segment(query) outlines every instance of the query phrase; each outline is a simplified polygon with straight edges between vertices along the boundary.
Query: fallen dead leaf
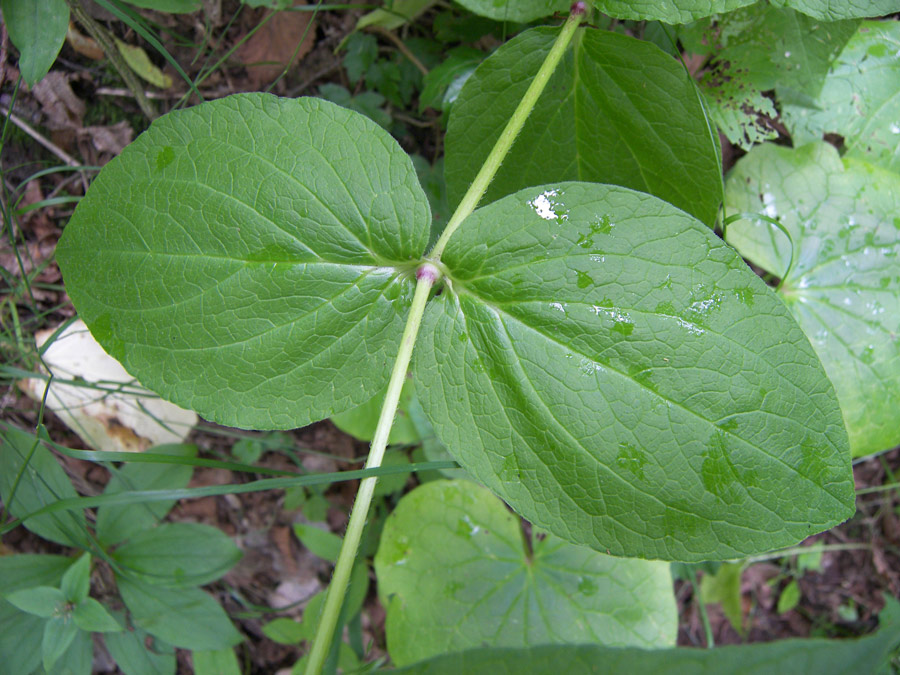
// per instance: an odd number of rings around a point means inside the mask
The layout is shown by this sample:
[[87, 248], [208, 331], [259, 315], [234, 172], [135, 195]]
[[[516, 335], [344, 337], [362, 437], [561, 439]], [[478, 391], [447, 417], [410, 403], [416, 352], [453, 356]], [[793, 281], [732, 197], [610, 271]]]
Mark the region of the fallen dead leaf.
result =
[[[253, 88], [258, 89], [269, 83], [280, 75], [285, 68], [295, 65], [312, 49], [315, 39], [315, 25], [312, 21], [312, 12], [301, 12], [283, 11], [270, 19], [245, 42], [237, 51], [237, 56], [246, 67], [250, 84]], [[302, 0], [298, 0], [293, 6], [298, 6], [307, 4]], [[261, 20], [271, 15], [271, 11], [266, 11]]]
[[[58, 237], [58, 229], [54, 228], [46, 209], [36, 208], [24, 213], [20, 219], [23, 229], [31, 230], [35, 232], [39, 241], [48, 238], [47, 235], [55, 233]], [[29, 206], [40, 203], [44, 197], [39, 180], [34, 179], [27, 182], [21, 199], [16, 204], [17, 210], [23, 210]]]
[[107, 126], [95, 126], [85, 127], [77, 130], [78, 145], [82, 155], [89, 164], [103, 165], [112, 157], [118, 155], [133, 139], [134, 131], [125, 119], [113, 125]]
[[41, 105], [43, 111], [46, 116], [46, 126], [52, 130], [58, 130], [80, 128], [86, 111], [86, 106], [75, 94], [70, 86], [68, 77], [60, 71], [51, 71], [32, 88], [32, 94]]
[[[21, 277], [23, 270], [26, 275], [31, 273], [36, 268], [41, 266], [43, 262], [52, 256], [56, 246], [52, 241], [28, 242], [26, 246], [18, 245], [18, 254], [9, 244], [8, 237], [4, 237], [0, 247], [0, 267], [14, 277]], [[38, 289], [34, 288], [32, 290], [36, 298]]]
[[66, 37], [67, 43], [78, 53], [88, 58], [95, 60], [101, 60], [105, 58], [105, 54], [93, 38], [84, 35], [75, 28], [74, 24], [70, 22]]

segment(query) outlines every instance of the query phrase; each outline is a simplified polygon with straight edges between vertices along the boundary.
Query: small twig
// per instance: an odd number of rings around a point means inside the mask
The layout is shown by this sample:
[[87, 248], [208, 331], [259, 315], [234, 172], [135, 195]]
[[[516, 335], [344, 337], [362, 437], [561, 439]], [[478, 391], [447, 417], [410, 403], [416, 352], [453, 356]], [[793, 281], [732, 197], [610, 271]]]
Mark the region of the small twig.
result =
[[[66, 189], [69, 185], [80, 177], [85, 181], [84, 172], [79, 172], [74, 174], [73, 174], [63, 180], [47, 195], [47, 199], [51, 199], [57, 196], [62, 190]], [[87, 189], [87, 185], [84, 185], [85, 193]]]
[[377, 33], [393, 42], [400, 52], [418, 69], [422, 72], [423, 76], [427, 76], [429, 72], [427, 68], [421, 62], [397, 36], [392, 32], [380, 26], [369, 26], [367, 30]]
[[80, 0], [65, 0], [76, 19], [99, 45], [109, 60], [132, 92], [141, 110], [148, 119], [152, 121], [159, 115], [144, 93], [143, 87], [137, 77], [127, 64], [119, 52], [110, 34], [85, 11]]
[[293, 98], [298, 96], [317, 81], [331, 74], [340, 68], [340, 64], [337, 62], [331, 64], [319, 71], [296, 87], [291, 89], [286, 92], [287, 97]]
[[60, 159], [67, 165], [73, 167], [80, 167], [81, 163], [76, 160], [56, 145], [32, 128], [23, 120], [14, 114], [4, 106], [0, 105], [0, 114], [6, 115], [12, 122], [28, 135]]
[[[93, 92], [97, 95], [134, 98], [135, 96], [132, 90], [125, 88], [99, 87]], [[166, 100], [170, 100], [182, 96], [184, 92], [167, 92], [145, 91], [143, 93], [147, 99]]]
[[420, 128], [430, 128], [439, 123], [440, 118], [435, 118], [429, 121], [423, 121], [398, 112], [390, 112], [393, 118], [415, 127]]

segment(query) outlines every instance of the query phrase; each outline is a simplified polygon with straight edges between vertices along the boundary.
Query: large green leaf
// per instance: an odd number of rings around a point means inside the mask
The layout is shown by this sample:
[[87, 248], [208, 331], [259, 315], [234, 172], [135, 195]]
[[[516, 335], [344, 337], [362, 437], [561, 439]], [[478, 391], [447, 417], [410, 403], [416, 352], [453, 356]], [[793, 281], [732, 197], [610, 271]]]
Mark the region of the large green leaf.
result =
[[830, 66], [857, 28], [858, 22], [853, 20], [825, 23], [791, 10], [760, 3], [704, 22], [705, 28], [692, 27], [691, 31], [702, 32], [704, 40], [695, 40], [699, 48], [712, 54], [714, 66], [704, 74], [701, 84], [709, 102], [712, 116], [729, 139], [746, 149], [763, 140], [777, 136], [775, 129], [764, 122], [765, 117], [777, 117], [771, 100], [762, 94], [775, 88], [781, 101], [796, 100], [813, 100], [819, 94]]
[[653, 647], [674, 646], [677, 630], [677, 613], [668, 564], [610, 557], [563, 541], [551, 535], [524, 535], [521, 521], [487, 490], [469, 481], [438, 481], [426, 483], [404, 497], [386, 522], [375, 562], [380, 597], [387, 608], [386, 639], [392, 660], [400, 666], [443, 653], [481, 646], [516, 647], [552, 643], [599, 643], [608, 645]]
[[23, 79], [32, 86], [44, 77], [56, 59], [65, 39], [69, 21], [69, 8], [65, 0], [0, 0], [0, 6], [10, 39], [20, 53], [18, 66]]
[[894, 598], [886, 597], [885, 609], [880, 616], [880, 627], [875, 634], [856, 639], [792, 639], [761, 644], [718, 647], [714, 649], [685, 648], [652, 650], [607, 647], [596, 645], [574, 646], [539, 646], [526, 649], [480, 649], [437, 657], [428, 661], [397, 670], [398, 675], [515, 675], [543, 675], [547, 673], [665, 673], [669, 675], [717, 675], [721, 673], [740, 673], [744, 675], [769, 675], [774, 672], [785, 673], [815, 673], [819, 675], [843, 675], [847, 673], [881, 673], [893, 649], [900, 645], [900, 606]]
[[567, 12], [572, 4], [571, 0], [456, 0], [457, 3], [476, 14], [499, 21], [528, 22], [552, 15], [557, 12]]
[[[49, 450], [32, 434], [0, 423], [0, 497], [12, 515], [21, 518], [59, 500], [79, 497], [65, 473]], [[44, 538], [65, 545], [89, 549], [90, 545], [83, 510], [52, 513], [30, 518], [24, 522], [25, 527]], [[13, 496], [12, 489], [21, 471], [21, 477]]]
[[[900, 442], [900, 306], [900, 176], [854, 160], [841, 160], [835, 148], [821, 141], [795, 150], [773, 145], [760, 146], [739, 162], [728, 179], [727, 204], [729, 210], [761, 214], [778, 220], [791, 236], [791, 241], [775, 227], [761, 220], [743, 220], [728, 226], [727, 239], [745, 257], [784, 280], [779, 292], [816, 350], [836, 390], [855, 456], [889, 448]], [[793, 240], [794, 262], [788, 273], [792, 248]]]
[[848, 157], [858, 157], [900, 173], [900, 60], [896, 57], [900, 48], [900, 23], [893, 21], [882, 22], [865, 22], [845, 47], [828, 76], [814, 107], [793, 104], [784, 106], [783, 117], [794, 139], [795, 146], [814, 140], [819, 140], [827, 131], [844, 136]]
[[422, 255], [429, 233], [429, 206], [408, 156], [386, 132], [366, 118], [318, 99], [288, 100], [265, 94], [242, 94], [162, 117], [100, 173], [66, 228], [56, 253], [70, 296], [89, 328], [104, 348], [144, 384], [174, 402], [223, 424], [261, 429], [298, 427], [365, 402], [385, 386], [412, 294], [411, 262]]
[[900, 3], [896, 0], [770, 0], [774, 5], [791, 7], [814, 18], [826, 21], [836, 21], [844, 19], [857, 18], [876, 17], [900, 11]]
[[[96, 526], [98, 539], [107, 546], [119, 543], [132, 535], [145, 531], [161, 520], [175, 504], [175, 500], [167, 501], [155, 501], [122, 505], [102, 506], [98, 509]], [[107, 495], [134, 490], [177, 490], [187, 486], [193, 473], [193, 467], [181, 464], [157, 464], [131, 463], [117, 469], [103, 492]], [[153, 451], [160, 454], [169, 454], [182, 457], [194, 457], [197, 452], [197, 446], [186, 444], [174, 444], [154, 447]]]
[[850, 517], [855, 507], [848, 443], [835, 393], [808, 341], [783, 304], [725, 243], [697, 220], [654, 197], [615, 186], [571, 183], [526, 189], [474, 212], [450, 240], [442, 259], [448, 270], [447, 286], [426, 310], [416, 363], [416, 392], [438, 435], [462, 466], [530, 521], [566, 539], [618, 555], [691, 561], [741, 557], [793, 543]]
[[[655, 194], [710, 224], [714, 223], [723, 194], [717, 149], [696, 88], [680, 64], [654, 45], [612, 32], [582, 28], [557, 69], [486, 194], [484, 204], [525, 187], [554, 181], [579, 180], [619, 184]], [[550, 49], [557, 32], [554, 28], [537, 28], [521, 34], [497, 50], [468, 79], [453, 108], [447, 134], [445, 172], [450, 203], [459, 202]]]
[[657, 0], [589, 0], [593, 5], [602, 12], [610, 16], [623, 19], [646, 20], [657, 20], [673, 24], [686, 23], [718, 13], [724, 13], [751, 4], [757, 0], [668, 0], [661, 2]]
[[243, 639], [234, 627], [220, 605], [208, 594], [197, 588], [171, 589], [145, 583], [121, 576], [116, 579], [119, 591], [135, 625], [173, 646], [197, 650], [216, 650], [234, 646]]
[[197, 523], [167, 523], [144, 531], [134, 536], [116, 550], [113, 557], [130, 576], [136, 576], [151, 583], [174, 587], [200, 585], [212, 582], [227, 573], [240, 559], [241, 553], [229, 537], [216, 528]]

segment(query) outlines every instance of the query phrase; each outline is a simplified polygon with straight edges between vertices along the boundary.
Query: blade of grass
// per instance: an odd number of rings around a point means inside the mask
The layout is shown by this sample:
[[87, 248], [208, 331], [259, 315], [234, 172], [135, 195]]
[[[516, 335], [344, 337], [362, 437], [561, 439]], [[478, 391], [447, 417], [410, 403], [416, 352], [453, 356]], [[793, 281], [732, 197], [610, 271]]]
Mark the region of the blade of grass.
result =
[[108, 10], [134, 30], [162, 55], [165, 59], [176, 71], [188, 85], [191, 91], [203, 102], [204, 98], [193, 82], [180, 65], [143, 23], [137, 15], [117, 4], [113, 4], [107, 0], [95, 0], [100, 6]]
[[246, 483], [209, 486], [171, 490], [154, 490], [127, 492], [89, 497], [72, 498], [60, 500], [15, 520], [0, 526], [0, 535], [7, 533], [29, 518], [66, 510], [75, 510], [110, 505], [137, 504], [152, 501], [165, 501], [256, 492], [267, 490], [325, 485], [345, 481], [431, 470], [457, 468], [457, 463], [449, 461], [413, 463], [401, 466], [390, 466], [322, 474], [313, 474], [288, 478], [284, 477], [257, 480]]

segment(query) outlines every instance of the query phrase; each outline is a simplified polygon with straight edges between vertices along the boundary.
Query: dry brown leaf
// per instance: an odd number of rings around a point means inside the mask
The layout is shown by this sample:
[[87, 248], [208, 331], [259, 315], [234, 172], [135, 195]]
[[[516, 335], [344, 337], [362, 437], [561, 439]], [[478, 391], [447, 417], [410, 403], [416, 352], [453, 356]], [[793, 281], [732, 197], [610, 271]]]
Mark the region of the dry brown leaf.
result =
[[82, 121], [86, 111], [86, 106], [75, 94], [69, 84], [69, 78], [60, 71], [51, 71], [31, 89], [34, 97], [40, 104], [47, 119], [46, 126], [52, 130], [76, 129], [82, 127]]
[[[315, 36], [315, 25], [312, 21], [312, 12], [300, 12], [282, 11], [276, 16], [270, 19], [243, 44], [237, 52], [237, 56], [247, 68], [248, 78], [252, 87], [258, 89], [272, 81], [280, 75], [287, 64], [294, 65], [313, 48]], [[294, 6], [306, 5], [300, 0]], [[267, 12], [263, 18], [271, 13]]]
[[123, 120], [113, 125], [107, 126], [93, 126], [81, 128], [77, 132], [77, 137], [82, 156], [86, 158], [92, 164], [104, 164], [113, 156], [117, 155], [132, 141], [134, 133], [128, 122]]
[[74, 24], [70, 22], [66, 37], [67, 43], [78, 53], [88, 58], [95, 60], [102, 60], [106, 57], [104, 53], [94, 39], [84, 35], [75, 28]]

